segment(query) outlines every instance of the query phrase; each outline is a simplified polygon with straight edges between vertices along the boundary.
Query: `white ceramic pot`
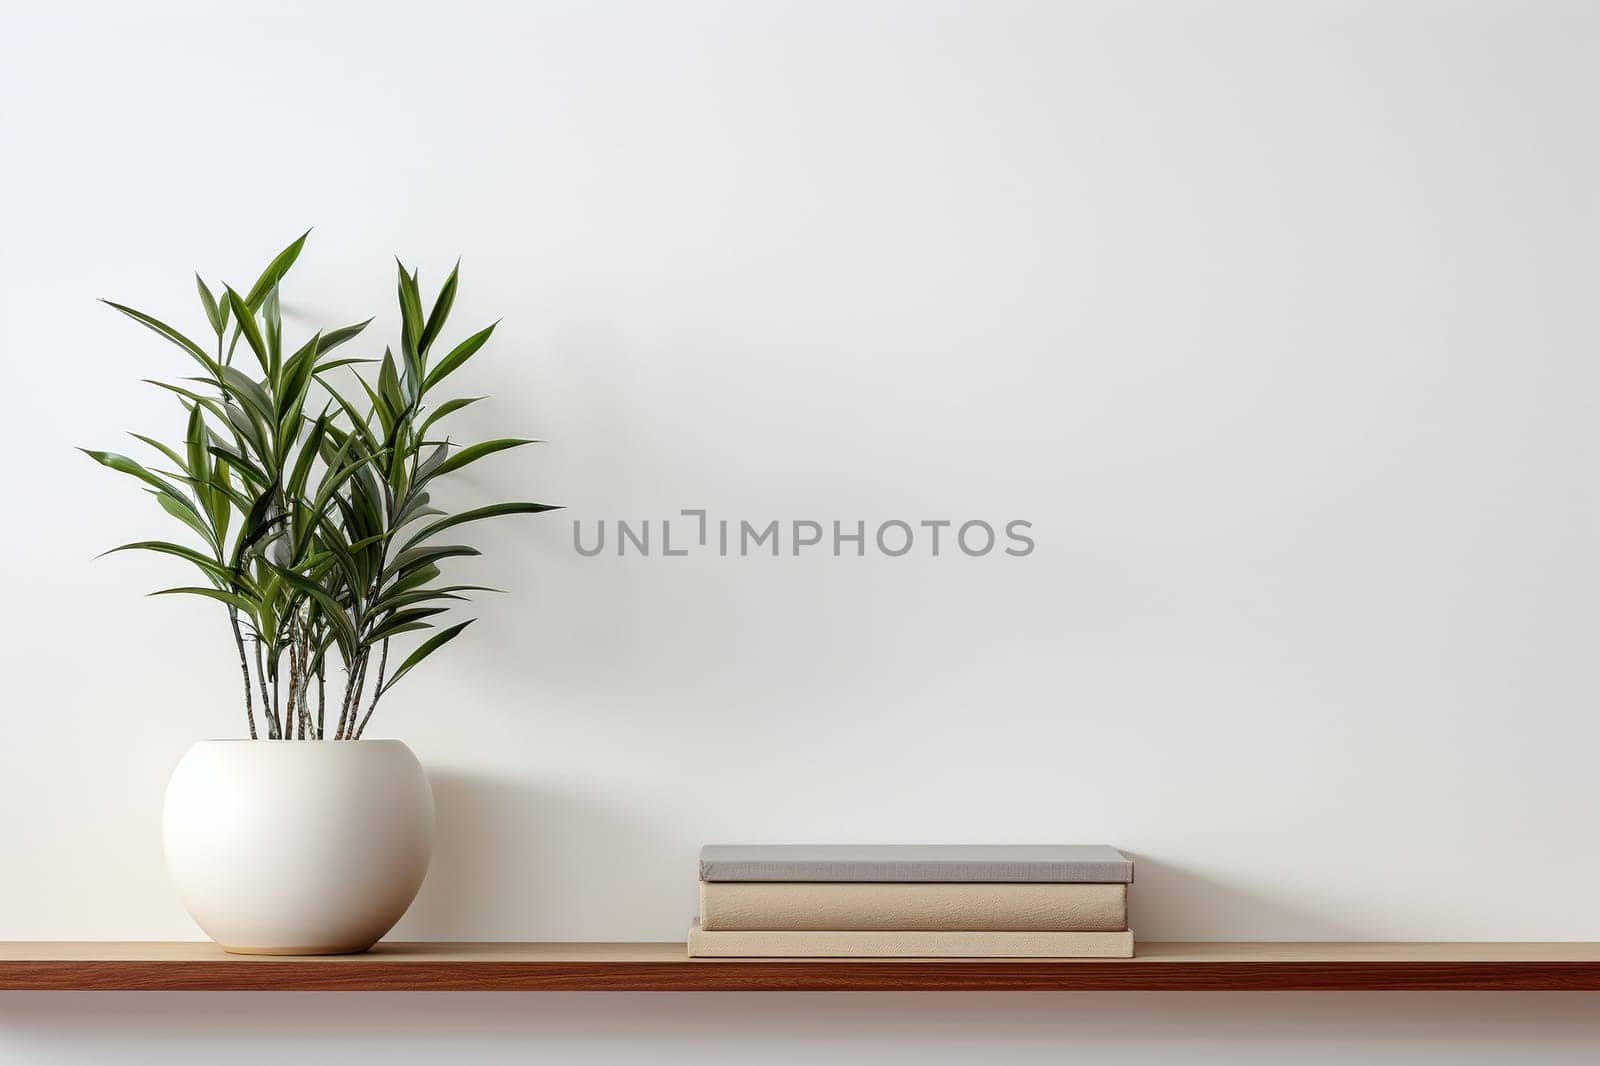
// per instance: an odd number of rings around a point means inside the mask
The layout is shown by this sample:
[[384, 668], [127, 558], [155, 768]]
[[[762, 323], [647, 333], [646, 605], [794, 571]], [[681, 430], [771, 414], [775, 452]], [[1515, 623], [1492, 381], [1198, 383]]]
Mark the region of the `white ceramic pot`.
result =
[[422, 883], [431, 856], [434, 818], [433, 798], [421, 766], [409, 748], [397, 740], [321, 741], [236, 741], [197, 742], [175, 768], [165, 797], [164, 838], [168, 869], [187, 910], [205, 932], [229, 952], [247, 954], [325, 954], [363, 952], [384, 935], [406, 911]]

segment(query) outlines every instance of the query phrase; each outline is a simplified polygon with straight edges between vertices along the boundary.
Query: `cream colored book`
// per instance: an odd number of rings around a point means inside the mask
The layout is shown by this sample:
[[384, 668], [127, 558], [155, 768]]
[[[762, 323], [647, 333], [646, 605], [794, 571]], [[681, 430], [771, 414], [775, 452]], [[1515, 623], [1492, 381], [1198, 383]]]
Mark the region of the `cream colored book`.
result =
[[889, 958], [1015, 957], [1032, 958], [1131, 958], [1135, 952], [1132, 932], [917, 931], [706, 931], [695, 921], [688, 933], [688, 955], [692, 957]]
[[1121, 931], [1127, 928], [1127, 884], [978, 883], [740, 882], [700, 882], [700, 926], [707, 931], [873, 931], [877, 930], [982, 931]]

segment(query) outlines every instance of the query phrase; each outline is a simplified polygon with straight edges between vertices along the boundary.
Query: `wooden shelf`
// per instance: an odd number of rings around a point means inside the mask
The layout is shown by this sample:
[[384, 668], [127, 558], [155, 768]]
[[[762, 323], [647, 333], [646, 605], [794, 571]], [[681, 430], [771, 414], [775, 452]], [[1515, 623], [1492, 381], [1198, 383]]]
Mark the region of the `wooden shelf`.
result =
[[577, 990], [616, 991], [1197, 990], [1600, 990], [1600, 943], [1250, 943], [1141, 942], [1136, 958], [1123, 960], [931, 959], [688, 959], [680, 943], [462, 943], [384, 943], [365, 955], [310, 957], [229, 956], [208, 942], [0, 942], [0, 990]]

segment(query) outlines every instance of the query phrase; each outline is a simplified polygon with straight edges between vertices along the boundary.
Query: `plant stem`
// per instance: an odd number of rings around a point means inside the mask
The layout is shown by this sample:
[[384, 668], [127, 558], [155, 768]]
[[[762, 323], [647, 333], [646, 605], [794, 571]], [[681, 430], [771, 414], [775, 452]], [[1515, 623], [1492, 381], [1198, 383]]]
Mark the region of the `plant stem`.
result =
[[389, 649], [389, 641], [386, 637], [383, 642], [380, 660], [380, 664], [373, 696], [366, 714], [362, 719], [354, 734], [354, 739], [360, 740], [364, 730], [374, 711], [383, 691], [383, 685]]
[[316, 739], [321, 740], [325, 738], [325, 683], [326, 665], [325, 660], [319, 666], [317, 672], [317, 714], [315, 732]]
[[301, 678], [299, 689], [299, 731], [301, 739], [314, 739], [314, 727], [310, 717], [308, 702], [310, 686], [312, 678], [309, 642], [309, 633], [302, 629], [300, 641]]
[[258, 739], [257, 729], [253, 711], [253, 700], [251, 682], [243, 639], [238, 622], [237, 608], [229, 607], [230, 621], [238, 652], [243, 682], [246, 712], [250, 738], [254, 740]]
[[303, 631], [297, 638], [292, 653], [296, 675], [294, 705], [297, 739], [305, 739], [309, 718], [305, 703], [306, 691], [310, 680], [309, 667], [304, 645]]
[[289, 658], [288, 698], [286, 723], [287, 729], [286, 739], [295, 739], [296, 731], [299, 725], [298, 716], [295, 711], [299, 685], [298, 640], [291, 634], [288, 648]]
[[290, 646], [290, 668], [294, 675], [293, 693], [290, 697], [290, 714], [294, 714], [294, 735], [300, 739], [306, 739], [306, 728], [311, 719], [306, 713], [306, 686], [310, 681], [309, 664], [306, 660], [306, 643], [302, 634], [296, 636]]
[[361, 693], [364, 686], [365, 674], [368, 652], [363, 650], [358, 657], [348, 681], [344, 706], [341, 712], [341, 718], [335, 739], [347, 739], [350, 727], [354, 724], [354, 714], [360, 703]]
[[348, 711], [360, 666], [359, 657], [354, 662], [346, 664], [346, 680], [341, 702], [339, 719], [336, 727], [334, 740], [342, 740], [348, 715]]
[[256, 661], [258, 683], [260, 687], [264, 713], [268, 720], [268, 739], [281, 739], [282, 733], [279, 720], [268, 694], [266, 675], [260, 639], [253, 641]]
[[363, 651], [361, 661], [361, 669], [350, 710], [350, 717], [345, 730], [345, 740], [354, 739], [354, 730], [367, 678], [367, 672], [370, 661], [370, 648]]

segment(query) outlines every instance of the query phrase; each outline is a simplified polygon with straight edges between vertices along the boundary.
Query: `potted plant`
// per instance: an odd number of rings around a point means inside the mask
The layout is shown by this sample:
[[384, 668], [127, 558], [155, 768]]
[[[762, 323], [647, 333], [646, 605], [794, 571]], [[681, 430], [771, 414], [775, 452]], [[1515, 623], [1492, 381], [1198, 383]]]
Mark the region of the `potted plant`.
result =
[[165, 800], [164, 839], [169, 869], [187, 909], [206, 933], [231, 952], [282, 954], [357, 952], [370, 947], [399, 920], [420, 887], [431, 853], [433, 806], [427, 780], [414, 754], [400, 741], [362, 739], [380, 702], [408, 673], [469, 626], [446, 615], [482, 586], [443, 583], [441, 563], [481, 553], [466, 544], [440, 541], [445, 532], [489, 517], [551, 510], [538, 502], [505, 502], [446, 512], [433, 491], [469, 463], [532, 442], [514, 437], [461, 445], [444, 430], [446, 418], [482, 397], [445, 397], [441, 385], [491, 339], [493, 324], [444, 349], [441, 340], [457, 292], [458, 270], [452, 270], [429, 308], [424, 309], [417, 272], [398, 267], [401, 337], [380, 359], [347, 358], [339, 349], [361, 336], [371, 320], [318, 332], [293, 348], [285, 342], [279, 289], [305, 244], [305, 233], [273, 259], [246, 291], [195, 279], [211, 334], [205, 346], [133, 307], [109, 304], [183, 350], [200, 371], [178, 381], [150, 381], [175, 396], [186, 418], [182, 436], [172, 444], [134, 434], [159, 457], [146, 464], [116, 453], [85, 450], [96, 462], [136, 479], [187, 532], [183, 539], [141, 541], [111, 549], [154, 551], [189, 563], [200, 579], [155, 593], [204, 597], [225, 608], [231, 654], [237, 656], [247, 740], [204, 741], [191, 748], [175, 770]]

